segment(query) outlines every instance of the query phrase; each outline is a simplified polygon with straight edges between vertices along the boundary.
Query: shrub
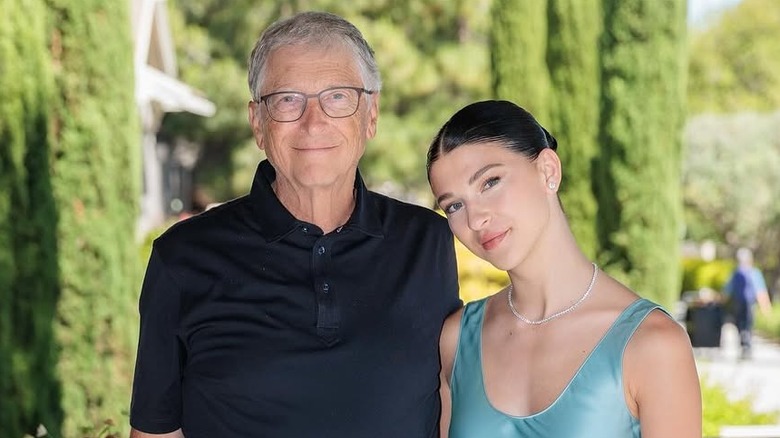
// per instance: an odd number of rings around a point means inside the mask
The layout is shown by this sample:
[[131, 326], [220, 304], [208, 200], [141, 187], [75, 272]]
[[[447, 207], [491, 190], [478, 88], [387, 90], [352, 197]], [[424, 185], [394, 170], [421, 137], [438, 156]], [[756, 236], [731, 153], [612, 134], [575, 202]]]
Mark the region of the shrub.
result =
[[756, 315], [756, 322], [755, 329], [763, 336], [776, 341], [780, 341], [780, 303], [775, 302], [772, 307], [772, 312], [768, 315], [764, 315], [762, 312], [758, 311]]
[[728, 280], [734, 268], [734, 262], [730, 260], [722, 259], [707, 261], [697, 258], [684, 258], [682, 261], [682, 271], [683, 271], [681, 292], [699, 290], [703, 288], [709, 288], [716, 291], [721, 291]]
[[727, 425], [757, 425], [776, 424], [780, 416], [779, 412], [761, 413], [753, 412], [752, 401], [748, 398], [737, 400], [729, 400], [723, 388], [717, 385], [708, 382], [703, 378], [701, 384], [703, 408], [703, 436], [719, 436], [721, 427]]

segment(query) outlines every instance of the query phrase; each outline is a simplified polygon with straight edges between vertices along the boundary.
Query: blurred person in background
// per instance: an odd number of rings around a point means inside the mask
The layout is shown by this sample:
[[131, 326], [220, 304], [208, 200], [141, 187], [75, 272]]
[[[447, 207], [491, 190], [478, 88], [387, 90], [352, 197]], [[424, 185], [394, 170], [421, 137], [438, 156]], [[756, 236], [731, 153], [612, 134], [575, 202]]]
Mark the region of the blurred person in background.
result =
[[174, 226], [155, 241], [140, 299], [141, 326], [130, 416], [133, 438], [154, 436], [204, 438], [256, 437], [429, 438], [437, 435], [440, 412], [438, 338], [444, 318], [460, 307], [453, 237], [444, 218], [429, 209], [407, 204], [367, 190], [357, 165], [376, 129], [381, 81], [372, 50], [354, 25], [335, 15], [308, 11], [270, 25], [256, 44], [249, 61], [249, 120], [257, 145], [268, 156], [259, 165], [249, 194], [218, 206]]
[[765, 281], [762, 273], [753, 263], [753, 254], [751, 250], [743, 247], [738, 249], [736, 253], [737, 266], [725, 286], [724, 291], [728, 305], [739, 333], [741, 352], [741, 358], [749, 360], [752, 356], [752, 335], [754, 323], [754, 307], [757, 302], [762, 312], [765, 316], [771, 312], [771, 304]]

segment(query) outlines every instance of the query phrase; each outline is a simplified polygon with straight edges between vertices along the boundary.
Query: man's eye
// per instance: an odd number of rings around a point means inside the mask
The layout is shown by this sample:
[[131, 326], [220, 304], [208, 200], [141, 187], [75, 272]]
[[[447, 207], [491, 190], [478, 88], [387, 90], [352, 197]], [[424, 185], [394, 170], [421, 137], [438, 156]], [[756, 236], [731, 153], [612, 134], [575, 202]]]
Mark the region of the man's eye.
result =
[[280, 96], [278, 102], [284, 104], [288, 104], [297, 102], [300, 99], [295, 95], [290, 94], [292, 95], [284, 95]]

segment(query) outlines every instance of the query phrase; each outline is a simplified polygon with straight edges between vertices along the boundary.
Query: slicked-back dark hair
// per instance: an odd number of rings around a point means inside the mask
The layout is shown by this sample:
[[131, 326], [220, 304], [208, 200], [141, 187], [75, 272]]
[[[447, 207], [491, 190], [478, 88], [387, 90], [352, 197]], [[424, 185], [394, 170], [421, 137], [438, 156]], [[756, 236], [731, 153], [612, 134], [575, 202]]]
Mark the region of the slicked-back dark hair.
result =
[[512, 102], [501, 100], [489, 100], [470, 104], [455, 113], [442, 127], [430, 145], [427, 156], [427, 169], [429, 180], [431, 166], [440, 156], [446, 154], [459, 147], [468, 144], [493, 142], [525, 156], [532, 161], [536, 160], [544, 148], [557, 149], [557, 141], [529, 112]]

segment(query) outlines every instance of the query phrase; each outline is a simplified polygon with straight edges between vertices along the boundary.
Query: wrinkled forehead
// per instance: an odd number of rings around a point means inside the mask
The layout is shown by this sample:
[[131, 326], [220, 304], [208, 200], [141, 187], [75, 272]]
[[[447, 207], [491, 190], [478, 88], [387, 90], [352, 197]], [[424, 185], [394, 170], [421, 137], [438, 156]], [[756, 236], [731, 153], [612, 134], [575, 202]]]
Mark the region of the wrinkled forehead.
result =
[[329, 40], [283, 45], [275, 48], [270, 52], [262, 75], [263, 81], [260, 85], [261, 89], [266, 89], [285, 82], [296, 80], [298, 75], [304, 75], [313, 80], [321, 79], [326, 80], [330, 78], [335, 81], [349, 81], [345, 83], [335, 85], [354, 85], [355, 80], [362, 82], [358, 61], [350, 46], [345, 42]]
[[330, 36], [325, 36], [316, 38], [314, 37], [301, 40], [281, 42], [269, 51], [269, 63], [272, 58], [274, 53], [288, 49], [293, 49], [304, 53], [308, 52], [315, 53], [327, 53], [336, 50], [351, 51], [351, 46], [347, 41]]

